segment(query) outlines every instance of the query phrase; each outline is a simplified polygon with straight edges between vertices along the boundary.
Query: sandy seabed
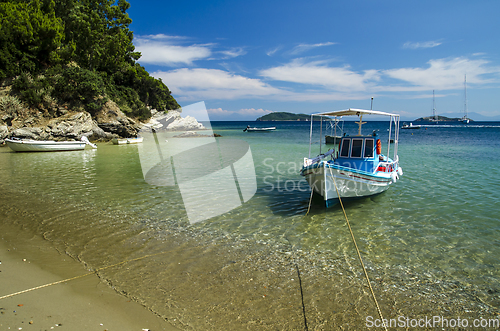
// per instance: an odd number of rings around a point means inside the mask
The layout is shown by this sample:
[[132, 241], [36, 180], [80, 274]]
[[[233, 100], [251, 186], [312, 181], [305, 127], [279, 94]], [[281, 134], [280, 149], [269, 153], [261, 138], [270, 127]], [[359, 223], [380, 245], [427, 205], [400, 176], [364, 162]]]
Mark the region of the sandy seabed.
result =
[[[169, 323], [141, 305], [116, 292], [100, 280], [94, 273], [90, 273], [79, 263], [68, 256], [58, 252], [45, 241], [36, 237], [31, 237], [21, 229], [9, 229], [4, 225], [0, 225], [0, 309], [0, 330], [110, 330], [178, 330]], [[75, 279], [33, 290], [29, 289], [71, 278]], [[3, 297], [25, 290], [30, 291], [5, 298]]]

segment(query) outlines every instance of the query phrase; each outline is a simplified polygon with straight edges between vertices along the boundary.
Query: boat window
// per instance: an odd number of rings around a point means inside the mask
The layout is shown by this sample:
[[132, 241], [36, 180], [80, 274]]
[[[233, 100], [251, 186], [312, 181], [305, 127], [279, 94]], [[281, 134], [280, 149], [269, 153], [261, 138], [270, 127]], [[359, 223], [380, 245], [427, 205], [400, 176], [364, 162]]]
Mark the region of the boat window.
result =
[[365, 141], [364, 156], [365, 158], [369, 158], [373, 157], [374, 147], [374, 140], [372, 139], [366, 139]]
[[352, 144], [351, 157], [356, 158], [360, 158], [362, 155], [362, 151], [363, 139], [352, 139]]
[[345, 139], [345, 137], [342, 141], [342, 144], [340, 156], [343, 157], [349, 157], [350, 139]]

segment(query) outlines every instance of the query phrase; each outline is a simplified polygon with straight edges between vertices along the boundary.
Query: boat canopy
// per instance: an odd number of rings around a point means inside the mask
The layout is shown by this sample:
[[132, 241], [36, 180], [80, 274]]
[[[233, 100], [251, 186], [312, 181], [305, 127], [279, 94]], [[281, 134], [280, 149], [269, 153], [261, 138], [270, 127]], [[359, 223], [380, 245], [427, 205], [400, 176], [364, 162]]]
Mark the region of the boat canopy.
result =
[[380, 111], [370, 110], [356, 109], [350, 108], [346, 110], [341, 110], [322, 113], [314, 114], [311, 115], [318, 116], [343, 116], [358, 115], [356, 116], [363, 115], [381, 115], [388, 116], [399, 117], [399, 114], [394, 114]]

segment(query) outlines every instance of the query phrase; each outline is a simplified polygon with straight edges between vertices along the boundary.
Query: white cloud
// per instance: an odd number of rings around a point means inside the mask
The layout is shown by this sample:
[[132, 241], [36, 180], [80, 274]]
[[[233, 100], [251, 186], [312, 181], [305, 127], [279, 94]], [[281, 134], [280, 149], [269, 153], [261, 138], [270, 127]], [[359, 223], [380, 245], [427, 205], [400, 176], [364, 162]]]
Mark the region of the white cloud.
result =
[[441, 42], [435, 41], [429, 41], [425, 42], [406, 42], [403, 46], [403, 48], [408, 49], [414, 49], [427, 48], [431, 48], [436, 47], [442, 44]]
[[320, 61], [305, 63], [301, 59], [297, 59], [289, 63], [281, 66], [267, 69], [260, 71], [260, 75], [273, 80], [321, 86], [337, 91], [366, 91], [370, 82], [379, 80], [379, 72], [376, 70], [368, 70], [360, 73], [352, 70], [349, 66], [337, 67], [328, 67], [325, 63]]
[[139, 60], [140, 63], [144, 63], [169, 66], [192, 65], [194, 61], [210, 57], [212, 53], [212, 44], [182, 46], [174, 44], [174, 41], [185, 40], [185, 37], [175, 36], [160, 35], [140, 36], [135, 38], [134, 41], [137, 51], [141, 52], [142, 56]]
[[[265, 83], [259, 79], [255, 79], [233, 74], [226, 71], [215, 69], [196, 69], [183, 68], [170, 71], [159, 71], [152, 73], [153, 77], [162, 79], [172, 92], [175, 98], [179, 101], [206, 100], [231, 100], [248, 98], [287, 101], [308, 101], [313, 102], [337, 100], [357, 100], [366, 98], [365, 92], [361, 93], [357, 91], [345, 91], [339, 92], [332, 90], [325, 90], [322, 86], [318, 89], [308, 89], [295, 92], [291, 90], [277, 88]], [[254, 115], [265, 114], [266, 110], [248, 108], [237, 112], [253, 113]], [[221, 113], [226, 110], [220, 109], [211, 111]]]
[[314, 48], [329, 46], [337, 44], [334, 42], [325, 42], [327, 43], [308, 44], [300, 44], [294, 47], [290, 52], [290, 53], [295, 55], [296, 54], [302, 53], [310, 50]]
[[155, 78], [161, 78], [169, 87], [174, 95], [178, 96], [180, 100], [227, 99], [235, 99], [240, 98], [269, 96], [282, 93], [282, 91], [267, 84], [258, 79], [249, 78], [239, 75], [232, 74], [226, 71], [215, 69], [193, 69], [183, 68], [170, 71], [159, 71], [152, 74]]
[[[485, 78], [483, 75], [500, 73], [500, 68], [488, 66], [489, 62], [483, 59], [473, 60], [462, 57], [457, 58], [429, 60], [427, 68], [405, 68], [386, 70], [383, 74], [407, 83], [414, 90], [431, 89], [446, 90], [462, 88], [463, 84], [464, 74], [467, 74], [467, 81], [473, 84], [486, 84], [494, 82], [496, 80]], [[408, 85], [406, 85], [399, 88], [407, 88]]]

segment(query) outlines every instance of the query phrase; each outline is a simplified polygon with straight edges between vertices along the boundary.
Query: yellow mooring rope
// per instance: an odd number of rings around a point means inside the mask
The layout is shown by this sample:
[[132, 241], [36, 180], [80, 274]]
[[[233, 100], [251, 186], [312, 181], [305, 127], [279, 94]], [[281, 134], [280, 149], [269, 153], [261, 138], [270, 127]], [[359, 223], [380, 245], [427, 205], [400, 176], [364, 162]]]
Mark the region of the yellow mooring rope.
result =
[[315, 189], [311, 188], [311, 193], [309, 201], [308, 210], [307, 208], [306, 217], [309, 213], [310, 209], [313, 195], [314, 191], [314, 190]]
[[168, 253], [166, 252], [159, 252], [161, 253], [152, 254], [129, 260], [127, 260], [111, 265], [105, 267], [99, 268], [92, 272], [62, 280], [42, 285], [10, 294], [6, 295], [0, 297], [0, 300], [11, 297], [21, 294], [39, 289], [58, 284], [85, 277], [93, 274], [97, 274], [97, 272], [106, 269], [119, 265], [134, 261], [140, 260], [146, 258], [158, 255]]
[[354, 244], [359, 258], [359, 260], [363, 269], [364, 273], [366, 279], [374, 301], [379, 315], [381, 320], [383, 324], [382, 324], [385, 330], [387, 331], [387, 327], [385, 323], [384, 323], [384, 319], [382, 313], [371, 285], [369, 277], [364, 264], [358, 247], [352, 230], [341, 199], [339, 193], [336, 183], [335, 178], [333, 175], [331, 168], [330, 167], [330, 172], [332, 176], [337, 195], [345, 217], [347, 225], [351, 235]]

